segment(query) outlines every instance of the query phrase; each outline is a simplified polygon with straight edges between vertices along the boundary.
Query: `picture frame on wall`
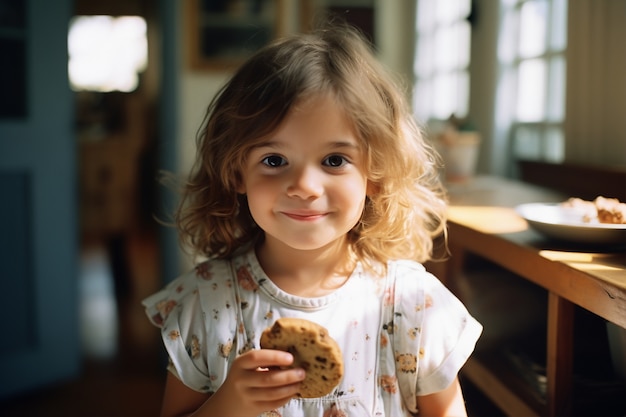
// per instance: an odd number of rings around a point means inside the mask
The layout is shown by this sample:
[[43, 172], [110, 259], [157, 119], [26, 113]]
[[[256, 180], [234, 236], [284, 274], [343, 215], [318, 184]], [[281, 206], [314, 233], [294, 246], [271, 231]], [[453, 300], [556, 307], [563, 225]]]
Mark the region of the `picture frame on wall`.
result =
[[374, 17], [373, 0], [350, 1], [346, 4], [344, 0], [184, 0], [184, 22], [186, 51], [188, 66], [191, 70], [208, 71], [231, 70], [237, 67], [256, 51], [273, 40], [290, 32], [306, 32], [312, 29], [315, 19], [327, 16], [335, 16], [341, 20], [358, 27], [371, 42], [375, 44], [373, 27]]
[[234, 68], [267, 43], [285, 33], [285, 7], [289, 1], [281, 0], [185, 0], [186, 5], [185, 20], [185, 25], [187, 29], [188, 61], [190, 68], [196, 70], [216, 70]]

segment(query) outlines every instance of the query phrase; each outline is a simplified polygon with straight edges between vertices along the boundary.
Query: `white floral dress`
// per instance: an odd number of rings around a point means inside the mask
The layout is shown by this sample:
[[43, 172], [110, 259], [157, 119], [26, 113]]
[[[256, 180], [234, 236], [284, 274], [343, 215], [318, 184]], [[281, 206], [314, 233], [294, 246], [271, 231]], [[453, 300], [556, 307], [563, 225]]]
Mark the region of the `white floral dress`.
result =
[[446, 388], [453, 380], [471, 353], [483, 327], [470, 315], [460, 301], [418, 263], [407, 261], [390, 262], [387, 278], [374, 277], [358, 266], [344, 285], [330, 295], [314, 298], [303, 298], [286, 293], [273, 284], [261, 268], [252, 249], [228, 261], [212, 260], [199, 264], [194, 270], [176, 279], [164, 289], [143, 301], [151, 321], [162, 329], [163, 340], [170, 358], [169, 370], [190, 388], [200, 392], [214, 393], [225, 380], [230, 365], [236, 356], [251, 349], [258, 349], [261, 332], [280, 317], [305, 318], [325, 326], [342, 349], [345, 370], [343, 379], [333, 392], [322, 398], [305, 399], [295, 398], [279, 409], [266, 412], [262, 416], [305, 417], [410, 416], [416, 413], [415, 396], [433, 393]]

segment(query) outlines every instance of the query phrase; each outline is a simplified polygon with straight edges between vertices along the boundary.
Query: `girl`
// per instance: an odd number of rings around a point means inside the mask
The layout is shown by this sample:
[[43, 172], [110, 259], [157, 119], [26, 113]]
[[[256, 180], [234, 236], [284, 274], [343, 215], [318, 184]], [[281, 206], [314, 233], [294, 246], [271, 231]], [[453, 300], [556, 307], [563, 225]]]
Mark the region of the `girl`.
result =
[[[402, 94], [382, 68], [358, 33], [347, 27], [336, 27], [280, 40], [262, 49], [241, 67], [210, 104], [199, 138], [197, 159], [176, 217], [183, 241], [209, 259], [144, 301], [149, 317], [161, 330], [170, 359], [162, 416], [299, 416], [322, 417], [359, 416], [467, 415], [457, 373], [472, 352], [482, 328], [453, 295], [418, 263], [430, 259], [433, 237], [444, 233], [446, 206], [437, 171], [436, 157], [421, 135]], [[340, 345], [345, 365], [345, 377], [332, 393], [322, 398], [304, 399], [296, 396], [305, 370], [288, 368], [293, 359], [290, 353], [259, 348], [260, 333], [280, 316], [305, 318], [323, 325]]]

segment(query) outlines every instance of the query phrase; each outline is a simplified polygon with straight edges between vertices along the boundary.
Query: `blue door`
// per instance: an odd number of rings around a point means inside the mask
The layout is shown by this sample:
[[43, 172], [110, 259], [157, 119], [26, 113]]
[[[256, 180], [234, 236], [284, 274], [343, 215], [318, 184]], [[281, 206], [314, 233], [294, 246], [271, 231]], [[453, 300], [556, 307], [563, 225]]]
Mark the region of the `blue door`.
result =
[[31, 389], [66, 379], [78, 373], [80, 362], [77, 305], [77, 216], [75, 140], [73, 130], [74, 110], [67, 77], [67, 32], [73, 4], [70, 0], [0, 0], [0, 117], [0, 316], [2, 321], [0, 343], [0, 399]]

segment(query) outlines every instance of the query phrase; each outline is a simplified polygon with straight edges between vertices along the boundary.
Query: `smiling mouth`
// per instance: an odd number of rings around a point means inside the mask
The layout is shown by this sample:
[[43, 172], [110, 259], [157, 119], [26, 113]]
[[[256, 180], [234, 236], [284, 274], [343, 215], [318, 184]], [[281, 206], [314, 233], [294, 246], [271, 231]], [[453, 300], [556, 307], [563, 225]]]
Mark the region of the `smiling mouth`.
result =
[[286, 212], [282, 212], [282, 214], [289, 218], [300, 221], [314, 221], [324, 217], [327, 213], [300, 213]]

